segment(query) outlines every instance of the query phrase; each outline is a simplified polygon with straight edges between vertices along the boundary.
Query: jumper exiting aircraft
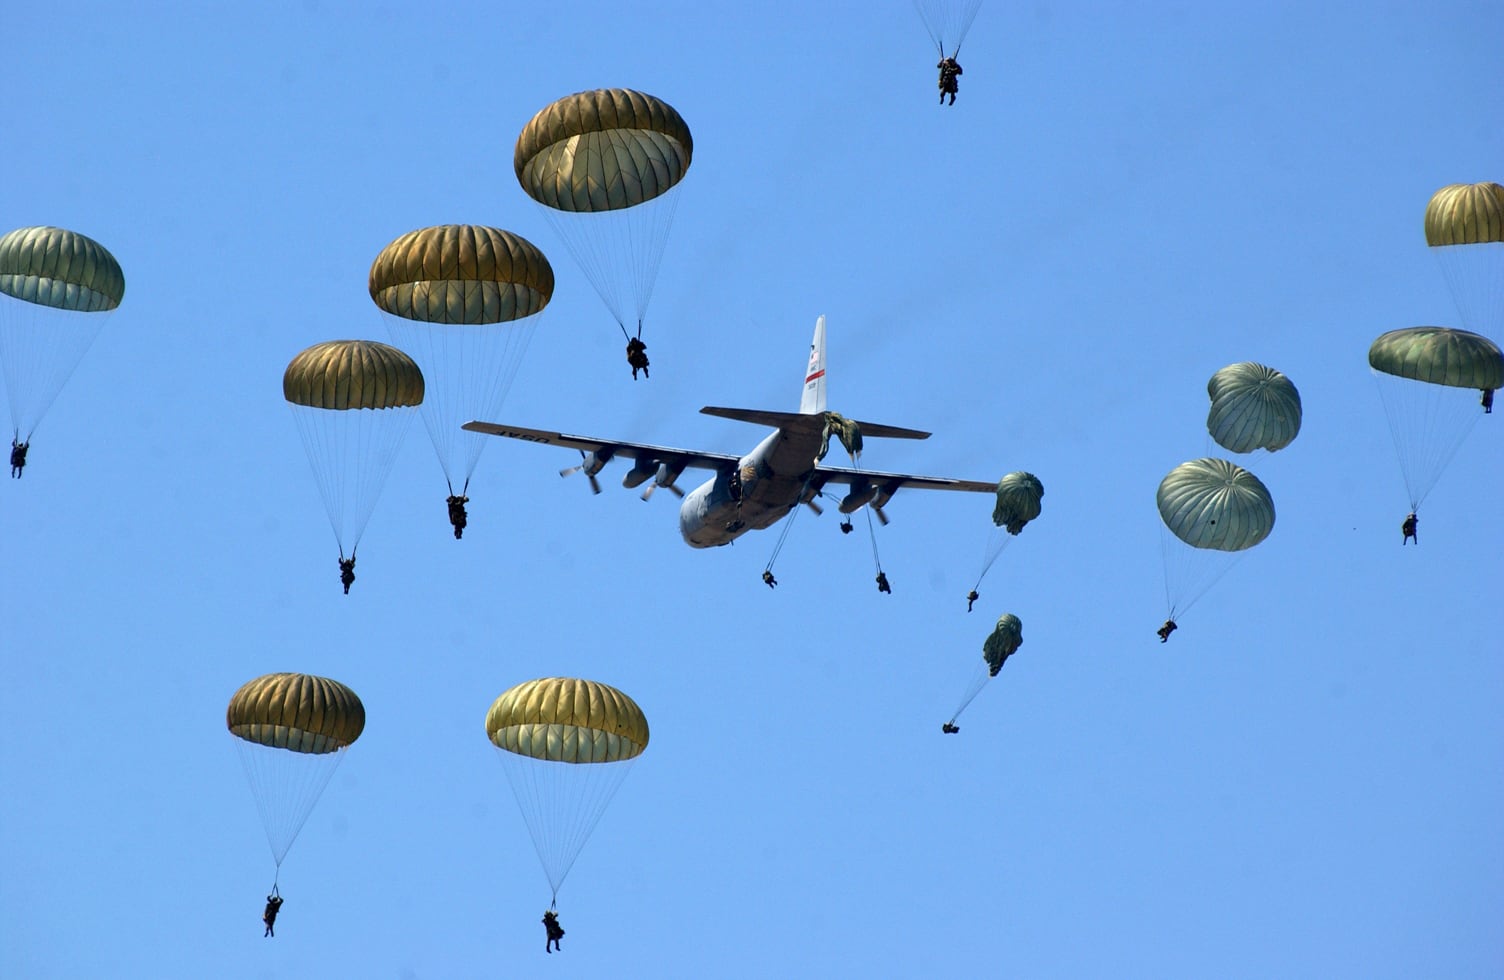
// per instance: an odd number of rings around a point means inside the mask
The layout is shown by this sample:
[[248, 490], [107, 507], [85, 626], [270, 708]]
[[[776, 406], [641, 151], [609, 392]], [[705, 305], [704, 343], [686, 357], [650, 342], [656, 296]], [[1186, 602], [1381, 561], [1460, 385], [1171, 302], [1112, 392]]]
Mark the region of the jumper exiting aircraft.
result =
[[[631, 489], [653, 480], [642, 495], [645, 501], [660, 486], [682, 497], [679, 519], [681, 535], [691, 547], [704, 548], [729, 544], [746, 531], [767, 529], [803, 503], [820, 513], [816, 500], [830, 483], [850, 487], [837, 508], [849, 515], [870, 504], [882, 524], [888, 523], [883, 508], [901, 487], [995, 494], [997, 483], [888, 473], [820, 465], [831, 434], [838, 434], [859, 462], [862, 437], [927, 439], [931, 433], [866, 422], [850, 422], [826, 410], [825, 319], [822, 315], [816, 324], [798, 413], [712, 407], [701, 408], [702, 413], [776, 428], [746, 456], [694, 451], [562, 434], [477, 421], [465, 423], [466, 430], [579, 450], [584, 458], [579, 465], [560, 471], [564, 477], [582, 469], [596, 494], [601, 491], [596, 476], [612, 458], [623, 457], [636, 461], [622, 483]], [[716, 475], [686, 495], [675, 483], [686, 468], [714, 470]]]

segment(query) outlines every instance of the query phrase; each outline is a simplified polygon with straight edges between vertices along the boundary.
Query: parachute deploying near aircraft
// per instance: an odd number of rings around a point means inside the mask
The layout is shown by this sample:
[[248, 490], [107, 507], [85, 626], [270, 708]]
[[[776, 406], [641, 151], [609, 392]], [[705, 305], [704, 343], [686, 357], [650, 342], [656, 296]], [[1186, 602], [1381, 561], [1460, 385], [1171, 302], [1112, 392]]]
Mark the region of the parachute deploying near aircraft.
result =
[[1439, 189], [1428, 202], [1424, 223], [1427, 244], [1437, 259], [1460, 312], [1464, 328], [1481, 334], [1499, 336], [1504, 330], [1504, 187], [1494, 181], [1470, 184], [1452, 184]]
[[340, 548], [341, 559], [352, 558], [389, 472], [406, 429], [424, 398], [424, 379], [415, 362], [400, 350], [376, 341], [344, 340], [316, 344], [294, 356], [283, 376], [284, 397], [292, 409]]
[[[369, 271], [369, 293], [382, 312], [393, 339], [416, 363], [425, 381], [421, 412], [453, 497], [464, 497], [487, 438], [460, 428], [467, 420], [496, 418], [554, 288], [554, 273], [545, 255], [530, 242], [510, 232], [485, 226], [445, 225], [420, 229], [398, 237], [379, 253]], [[455, 524], [456, 538], [464, 525]]]
[[1479, 401], [1504, 384], [1504, 354], [1494, 342], [1470, 331], [1434, 326], [1421, 326], [1388, 331], [1373, 342], [1368, 355], [1393, 435], [1412, 513], [1430, 492], [1484, 410]]
[[560, 887], [589, 836], [634, 761], [649, 743], [648, 723], [640, 707], [628, 696], [610, 685], [582, 679], [552, 677], [525, 682], [502, 693], [491, 706], [484, 721], [488, 738], [497, 749], [556, 901]]
[[1042, 483], [1033, 473], [1016, 471], [1005, 475], [998, 483], [992, 517], [992, 526], [985, 543], [982, 563], [975, 583], [967, 598], [974, 603], [980, 583], [1011, 540], [1018, 535], [1028, 523], [1041, 515], [1044, 490]]
[[1207, 388], [1211, 403], [1207, 421], [1208, 432], [1219, 446], [1233, 453], [1275, 452], [1289, 445], [1299, 433], [1302, 417], [1300, 395], [1291, 381], [1279, 371], [1254, 362], [1242, 362], [1219, 369], [1209, 380]]
[[79, 233], [50, 226], [19, 228], [0, 237], [0, 352], [0, 367], [3, 371], [15, 442], [26, 443], [98, 334], [104, 320], [122, 301], [125, 285], [122, 269], [112, 254], [99, 243]]
[[1156, 499], [1164, 530], [1162, 537], [1169, 622], [1189, 609], [1244, 553], [1264, 540], [1272, 531], [1275, 521], [1274, 503], [1263, 483], [1249, 471], [1225, 459], [1204, 458], [1180, 464], [1161, 481]]
[[678, 188], [692, 161], [693, 140], [686, 122], [672, 106], [653, 96], [628, 89], [600, 89], [572, 94], [541, 109], [523, 128], [514, 147], [514, 169], [522, 189], [539, 205], [629, 340], [639, 337], [678, 200]]
[[272, 673], [248, 681], [231, 697], [227, 711], [227, 726], [237, 746], [278, 869], [349, 746], [358, 739], [366, 724], [363, 704], [351, 689], [329, 678], [296, 673]]
[[955, 730], [955, 724], [960, 715], [974, 699], [989, 679], [997, 675], [1007, 659], [1019, 649], [1023, 641], [1021, 619], [1010, 613], [1005, 613], [997, 621], [992, 632], [983, 643], [983, 655], [964, 691], [961, 699], [951, 718], [942, 728], [948, 732]]

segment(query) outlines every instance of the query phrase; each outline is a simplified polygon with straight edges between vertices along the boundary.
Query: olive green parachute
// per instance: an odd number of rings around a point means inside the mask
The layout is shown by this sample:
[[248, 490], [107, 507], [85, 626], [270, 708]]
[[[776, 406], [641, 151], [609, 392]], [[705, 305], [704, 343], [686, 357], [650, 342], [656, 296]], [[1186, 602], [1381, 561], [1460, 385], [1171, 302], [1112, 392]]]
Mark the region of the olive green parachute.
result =
[[551, 677], [521, 683], [501, 694], [486, 713], [486, 736], [496, 749], [555, 897], [593, 829], [631, 767], [649, 742], [649, 730], [644, 713], [628, 695], [604, 683], [572, 678]]
[[365, 727], [364, 705], [351, 689], [333, 679], [297, 673], [273, 673], [248, 681], [231, 698], [227, 711], [227, 727], [232, 734], [247, 741], [294, 752], [316, 754], [337, 751], [355, 742]]
[[493, 324], [525, 318], [542, 310], [553, 296], [554, 280], [553, 270], [543, 253], [523, 237], [496, 228], [461, 224], [423, 228], [401, 236], [382, 249], [369, 270], [369, 291], [374, 303], [385, 312], [411, 320], [445, 324]]
[[1464, 330], [1432, 326], [1421, 326], [1390, 331], [1375, 339], [1369, 350], [1369, 360], [1394, 440], [1411, 512], [1416, 512], [1483, 413], [1481, 393], [1504, 386], [1504, 355], [1496, 344], [1484, 336]]
[[555, 677], [526, 682], [503, 693], [493, 704], [486, 717], [486, 734], [497, 748], [539, 760], [580, 764], [613, 762], [635, 758], [648, 745], [648, 724], [640, 708], [631, 698], [611, 686], [587, 680]]
[[0, 365], [11, 414], [13, 439], [26, 443], [95, 339], [104, 321], [122, 300], [125, 286], [123, 272], [113, 255], [96, 241], [76, 232], [46, 226], [19, 228], [0, 237]]
[[335, 411], [416, 407], [424, 400], [424, 379], [416, 363], [404, 353], [391, 346], [372, 341], [342, 340], [317, 344], [298, 353], [285, 369], [283, 383], [285, 400], [295, 405]]
[[1272, 452], [1282, 449], [1295, 439], [1301, 426], [1302, 410], [1298, 390], [1284, 374], [1272, 368], [1252, 362], [1242, 362], [1219, 369], [1209, 380], [1207, 388], [1211, 403], [1207, 420], [1207, 431], [1221, 447], [1231, 452], [1248, 453], [1261, 449]]
[[1504, 187], [1494, 181], [1469, 184], [1450, 184], [1435, 192], [1427, 204], [1424, 226], [1427, 244], [1432, 247], [1504, 242]]
[[980, 662], [974, 662], [974, 667], [959, 702], [946, 726], [946, 730], [953, 730], [957, 720], [991, 678], [996, 677], [1005, 662], [1023, 643], [1021, 620], [1013, 614], [1005, 613], [998, 619], [992, 632], [983, 642], [983, 657]]
[[1389, 331], [1376, 339], [1369, 349], [1369, 364], [1376, 371], [1429, 384], [1478, 389], [1495, 389], [1504, 386], [1504, 354], [1497, 345], [1486, 337], [1463, 330], [1433, 326], [1420, 326]]
[[298, 673], [272, 673], [250, 680], [232, 695], [226, 713], [227, 726], [237, 748], [278, 869], [350, 745], [359, 738], [365, 727], [365, 708], [355, 693], [344, 684], [328, 678]]
[[1272, 530], [1275, 520], [1274, 504], [1264, 484], [1250, 472], [1226, 460], [1205, 458], [1180, 464], [1164, 478], [1157, 491], [1157, 504], [1164, 524], [1178, 539], [1194, 548], [1230, 552], [1246, 550], [1263, 541]]
[[125, 286], [123, 272], [115, 257], [99, 243], [79, 233], [49, 226], [19, 228], [0, 237], [0, 292], [31, 303], [74, 311], [95, 312], [116, 309], [122, 300]]
[[1026, 524], [1040, 516], [1042, 498], [1044, 491], [1041, 481], [1030, 472], [1016, 471], [1007, 474], [999, 481], [996, 493], [996, 501], [992, 516], [993, 523], [999, 527], [1005, 527], [1009, 535], [1018, 535]]
[[1008, 657], [1015, 653], [1023, 642], [1021, 620], [1014, 615], [1005, 613], [998, 620], [992, 633], [986, 639], [983, 646], [984, 659], [988, 667], [990, 676], [996, 676]]
[[684, 119], [669, 104], [648, 94], [626, 89], [604, 89], [574, 93], [543, 108], [524, 127], [514, 147], [514, 168], [518, 181], [529, 196], [548, 207], [569, 212], [598, 212], [629, 208], [649, 201], [668, 191], [683, 178], [692, 160], [693, 140]]
[[319, 343], [295, 355], [284, 372], [283, 391], [295, 419], [342, 555], [353, 556], [393, 464], [409, 422], [424, 400], [425, 382], [417, 363], [397, 348], [371, 341], [348, 340]]
[[820, 449], [815, 458], [816, 463], [823, 460], [828, 452], [830, 435], [835, 434], [852, 459], [859, 459], [863, 446], [863, 440], [859, 422], [849, 419], [838, 413], [826, 411], [824, 417]]
[[514, 147], [514, 171], [523, 190], [538, 205], [629, 340], [639, 338], [677, 206], [680, 185], [692, 161], [693, 140], [684, 119], [671, 106], [656, 97], [627, 89], [603, 89], [576, 93], [545, 106], [523, 128]]

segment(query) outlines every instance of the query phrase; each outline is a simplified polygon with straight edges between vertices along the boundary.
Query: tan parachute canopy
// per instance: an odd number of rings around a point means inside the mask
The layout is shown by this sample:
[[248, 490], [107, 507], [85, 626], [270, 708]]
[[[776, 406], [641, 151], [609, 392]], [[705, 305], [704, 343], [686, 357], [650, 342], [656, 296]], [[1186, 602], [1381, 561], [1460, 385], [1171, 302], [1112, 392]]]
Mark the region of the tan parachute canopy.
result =
[[1207, 423], [1208, 432], [1219, 445], [1231, 452], [1246, 453], [1261, 449], [1273, 452], [1285, 448], [1298, 434], [1302, 419], [1302, 407], [1298, 391], [1288, 377], [1273, 368], [1252, 362], [1242, 362], [1219, 369], [1209, 380], [1207, 388], [1211, 402]]
[[1443, 187], [1434, 194], [1427, 205], [1424, 224], [1427, 243], [1431, 247], [1504, 242], [1504, 187], [1492, 181], [1470, 184], [1454, 184]]
[[369, 275], [369, 292], [376, 305], [384, 311], [411, 320], [450, 324], [492, 324], [524, 318], [542, 310], [550, 301], [554, 287], [553, 269], [541, 251], [522, 237], [500, 229], [463, 224], [428, 227], [407, 233], [387, 245], [374, 260]]
[[1017, 536], [1028, 522], [1039, 517], [1042, 509], [1041, 502], [1044, 492], [1041, 481], [1033, 474], [1023, 471], [1017, 471], [1005, 475], [999, 482], [996, 494], [996, 502], [992, 517], [994, 524], [999, 527], [1006, 527], [1009, 534]]
[[79, 233], [48, 226], [16, 229], [0, 237], [0, 292], [31, 303], [69, 310], [91, 312], [114, 310], [122, 300], [125, 286], [123, 272], [113, 255], [99, 243]]
[[989, 669], [989, 676], [996, 676], [1007, 658], [1017, 651], [1023, 642], [1021, 620], [1012, 614], [1004, 614], [998, 619], [993, 632], [985, 641], [983, 647], [984, 657]]
[[324, 754], [342, 749], [355, 742], [364, 729], [365, 719], [364, 705], [351, 689], [333, 679], [297, 673], [272, 673], [249, 681], [232, 696], [227, 709], [227, 725], [230, 732], [245, 741], [305, 754]]
[[415, 362], [400, 350], [378, 342], [350, 340], [317, 344], [299, 353], [289, 364], [284, 374], [284, 398], [292, 404], [331, 410], [379, 409], [421, 405], [424, 395], [424, 380]]
[[1274, 505], [1266, 487], [1252, 473], [1226, 460], [1205, 458], [1180, 464], [1165, 477], [1158, 489], [1157, 504], [1164, 523], [1177, 538], [1195, 548], [1230, 552], [1248, 549], [1262, 541], [1272, 530], [1275, 520]]
[[597, 212], [631, 208], [663, 194], [683, 178], [692, 160], [693, 141], [686, 123], [674, 108], [651, 95], [626, 89], [602, 89], [572, 94], [541, 109], [524, 127], [514, 148], [514, 168], [521, 187], [536, 201], [561, 211]]
[[1498, 346], [1486, 337], [1464, 330], [1432, 326], [1421, 326], [1390, 331], [1375, 339], [1369, 350], [1369, 364], [1377, 371], [1426, 383], [1464, 388], [1493, 389], [1504, 387], [1504, 355]]
[[485, 729], [492, 744], [509, 752], [545, 761], [572, 763], [606, 763], [633, 759], [645, 749], [649, 738], [648, 722], [638, 705], [626, 694], [606, 684], [581, 679], [552, 677], [525, 682], [510, 689], [497, 698], [486, 715]]

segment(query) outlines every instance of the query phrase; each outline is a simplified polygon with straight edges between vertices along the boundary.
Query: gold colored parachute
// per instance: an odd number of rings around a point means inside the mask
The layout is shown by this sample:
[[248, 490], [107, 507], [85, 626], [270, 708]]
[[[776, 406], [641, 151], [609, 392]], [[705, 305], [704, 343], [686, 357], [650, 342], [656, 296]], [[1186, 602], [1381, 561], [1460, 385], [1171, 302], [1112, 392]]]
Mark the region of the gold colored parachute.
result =
[[514, 168], [518, 181], [531, 198], [548, 207], [567, 212], [597, 212], [623, 209], [642, 204], [663, 194], [683, 179], [692, 159], [693, 141], [686, 123], [674, 108], [656, 97], [629, 89], [604, 89], [574, 93], [543, 108], [524, 127], [514, 147]]
[[1504, 242], [1504, 187], [1494, 181], [1470, 184], [1451, 184], [1440, 189], [1432, 196], [1426, 208], [1424, 225], [1427, 244], [1432, 247]]
[[649, 734], [646, 718], [636, 703], [624, 693], [608, 685], [586, 680], [554, 677], [525, 682], [510, 689], [497, 698], [486, 715], [486, 735], [498, 749], [543, 761], [583, 764], [616, 762], [636, 758], [647, 745]]
[[628, 695], [606, 684], [582, 679], [551, 677], [521, 683], [500, 695], [486, 713], [485, 730], [499, 757], [556, 900], [563, 881], [620, 784], [648, 743], [648, 724], [642, 710]]
[[364, 705], [351, 689], [333, 679], [297, 673], [272, 673], [249, 681], [232, 696], [227, 711], [227, 726], [232, 735], [249, 742], [299, 753], [319, 754], [337, 751], [355, 742], [363, 731], [365, 720]]
[[16, 229], [0, 237], [0, 292], [31, 303], [74, 311], [95, 312], [116, 309], [123, 298], [125, 283], [122, 269], [112, 254], [97, 242], [79, 233], [48, 226]]
[[496, 228], [460, 224], [422, 228], [399, 237], [379, 252], [369, 272], [369, 291], [374, 303], [384, 311], [406, 319], [431, 323], [481, 325], [517, 320], [541, 311], [550, 302], [554, 287], [554, 273], [544, 254], [523, 237]]
[[339, 411], [419, 406], [424, 399], [424, 379], [415, 362], [397, 348], [371, 341], [345, 340], [317, 344], [302, 351], [290, 362], [284, 373], [284, 397], [291, 404], [312, 408]]
[[[574, 93], [543, 108], [523, 128], [514, 146], [514, 170], [522, 188], [538, 205], [629, 340], [641, 341], [643, 324], [679, 198], [678, 189], [693, 159], [693, 141], [687, 124], [674, 108], [656, 97], [627, 89], [605, 89]], [[629, 363], [641, 369], [642, 347], [629, 352]]]
[[1252, 362], [1242, 362], [1219, 369], [1209, 380], [1207, 388], [1211, 402], [1207, 422], [1208, 432], [1219, 445], [1231, 452], [1248, 453], [1262, 449], [1273, 453], [1287, 446], [1298, 435], [1302, 419], [1302, 407], [1298, 391], [1288, 377], [1275, 369]]
[[272, 673], [250, 680], [234, 693], [227, 708], [226, 721], [242, 763], [278, 869], [350, 745], [360, 737], [365, 725], [364, 705], [350, 688], [329, 678], [297, 673]]

